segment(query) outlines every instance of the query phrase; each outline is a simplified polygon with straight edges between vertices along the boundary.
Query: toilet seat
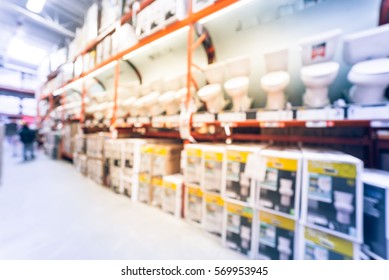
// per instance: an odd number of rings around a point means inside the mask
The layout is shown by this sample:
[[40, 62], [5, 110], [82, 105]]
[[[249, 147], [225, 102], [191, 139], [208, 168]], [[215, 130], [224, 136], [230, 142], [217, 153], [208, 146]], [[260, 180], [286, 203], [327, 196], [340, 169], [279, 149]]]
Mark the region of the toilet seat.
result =
[[261, 83], [263, 88], [269, 88], [282, 87], [287, 85], [290, 81], [290, 76], [287, 72], [283, 71], [275, 71], [277, 72], [272, 72], [267, 74], [261, 78]]
[[206, 103], [208, 111], [213, 113], [217, 113], [221, 111], [222, 111], [226, 104], [225, 100], [224, 99], [222, 88], [220, 84], [210, 84], [203, 87], [198, 91], [198, 95], [201, 100]]
[[241, 92], [247, 92], [247, 90], [249, 86], [249, 78], [245, 76], [240, 76], [242, 77], [237, 77], [230, 79], [226, 82], [224, 83], [224, 87], [227, 92], [230, 96], [234, 96]]
[[360, 62], [354, 65], [351, 70], [352, 71], [359, 74], [372, 75], [389, 74], [389, 58], [383, 58], [381, 59], [377, 59], [366, 61]]
[[331, 62], [320, 63], [307, 66], [306, 66], [301, 69], [301, 73], [303, 77], [318, 78], [327, 76], [338, 72], [339, 68], [339, 64], [336, 62], [331, 61]]

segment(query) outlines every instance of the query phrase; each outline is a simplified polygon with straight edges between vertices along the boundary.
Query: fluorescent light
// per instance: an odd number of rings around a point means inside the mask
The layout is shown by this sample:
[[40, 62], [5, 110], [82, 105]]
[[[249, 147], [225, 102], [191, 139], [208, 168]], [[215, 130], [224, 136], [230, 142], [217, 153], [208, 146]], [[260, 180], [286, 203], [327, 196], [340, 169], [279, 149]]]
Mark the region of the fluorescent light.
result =
[[189, 30], [189, 26], [185, 26], [173, 32], [154, 41], [146, 45], [127, 54], [122, 57], [123, 60], [127, 60], [138, 55], [138, 54], [143, 52], [157, 45], [159, 45], [163, 42], [165, 42], [179, 35], [188, 31]]
[[43, 49], [26, 43], [22, 40], [18, 38], [13, 37], [10, 41], [8, 45], [7, 51], [7, 55], [12, 58], [16, 60], [20, 61], [33, 65], [38, 65], [44, 58], [47, 55], [46, 50]]
[[36, 13], [40, 13], [42, 10], [45, 4], [46, 0], [28, 0], [27, 5], [26, 3], [26, 8], [32, 12]]
[[199, 21], [200, 24], [204, 24], [216, 18], [226, 14], [248, 3], [252, 1], [253, 0], [241, 0], [221, 10], [206, 17], [200, 20]]

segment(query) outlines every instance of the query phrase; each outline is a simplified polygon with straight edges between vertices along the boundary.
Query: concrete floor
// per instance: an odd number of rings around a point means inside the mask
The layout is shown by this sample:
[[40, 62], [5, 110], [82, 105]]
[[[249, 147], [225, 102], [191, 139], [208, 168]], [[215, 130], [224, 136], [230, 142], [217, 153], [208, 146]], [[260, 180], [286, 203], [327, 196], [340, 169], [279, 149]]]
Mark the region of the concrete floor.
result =
[[70, 163], [62, 161], [53, 161], [40, 154], [34, 162], [21, 163], [21, 159], [11, 157], [9, 148], [5, 147], [3, 181], [0, 187], [0, 259], [245, 259], [241, 255], [222, 247], [219, 241], [200, 230], [157, 209], [144, 205], [131, 202], [128, 198], [114, 193], [109, 190], [94, 183], [77, 172]]

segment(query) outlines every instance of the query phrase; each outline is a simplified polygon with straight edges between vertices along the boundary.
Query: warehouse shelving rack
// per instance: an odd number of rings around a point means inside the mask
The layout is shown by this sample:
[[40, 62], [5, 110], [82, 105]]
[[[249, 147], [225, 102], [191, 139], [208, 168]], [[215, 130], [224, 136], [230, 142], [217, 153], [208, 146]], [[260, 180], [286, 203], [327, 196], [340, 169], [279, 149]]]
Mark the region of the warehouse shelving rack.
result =
[[[233, 122], [222, 122], [218, 121], [198, 123], [194, 123], [190, 117], [189, 125], [191, 138], [198, 141], [209, 141], [213, 142], [228, 141], [255, 141], [278, 142], [302, 145], [306, 144], [339, 145], [359, 146], [365, 151], [363, 158], [367, 167], [377, 167], [379, 163], [379, 155], [381, 150], [389, 150], [389, 139], [379, 137], [378, 130], [389, 130], [389, 120], [376, 121], [362, 120], [312, 121], [300, 121], [296, 120], [284, 121], [265, 121], [249, 120]], [[157, 127], [152, 127], [152, 122], [146, 123], [137, 123], [121, 125], [116, 125], [116, 114], [120, 67], [119, 61], [125, 56], [182, 28], [188, 27], [187, 52], [187, 87], [186, 106], [190, 99], [190, 88], [192, 84], [192, 68], [196, 67], [193, 63], [193, 53], [206, 37], [205, 35], [200, 36], [195, 40], [194, 24], [203, 19], [237, 3], [240, 0], [220, 0], [196, 13], [192, 13], [192, 0], [189, 4], [188, 15], [185, 19], [176, 22], [141, 40], [135, 45], [116, 54], [70, 81], [64, 82], [62, 86], [54, 92], [49, 93], [40, 97], [38, 101], [45, 100], [50, 103], [49, 113], [37, 120], [41, 123], [54, 108], [55, 103], [53, 95], [60, 96], [65, 104], [65, 90], [72, 87], [76, 83], [82, 82], [82, 94], [81, 114], [74, 120], [84, 124], [85, 120], [85, 99], [86, 95], [85, 78], [105, 69], [114, 67], [114, 93], [113, 115], [111, 119], [111, 130], [117, 135], [134, 135], [142, 137], [151, 137], [181, 139], [178, 124], [174, 126], [167, 124], [161, 124]], [[115, 31], [117, 27], [131, 20], [132, 10], [121, 18], [117, 24], [113, 25], [101, 34], [84, 49], [80, 52], [78, 56], [85, 54], [91, 50], [107, 36]], [[343, 131], [359, 131], [359, 135], [355, 137], [341, 135]], [[141, 10], [151, 4], [152, 0], [142, 1]], [[63, 157], [72, 159], [72, 155], [62, 153]], [[325, 130], [338, 133], [324, 133]]]

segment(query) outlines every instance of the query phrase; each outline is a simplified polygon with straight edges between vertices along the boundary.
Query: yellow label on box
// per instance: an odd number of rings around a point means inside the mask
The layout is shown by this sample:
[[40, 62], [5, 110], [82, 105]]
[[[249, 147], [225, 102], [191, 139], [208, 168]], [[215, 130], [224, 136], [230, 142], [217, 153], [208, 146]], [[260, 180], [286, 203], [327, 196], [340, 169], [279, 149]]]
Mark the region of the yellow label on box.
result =
[[346, 163], [330, 162], [314, 160], [309, 160], [308, 163], [308, 171], [311, 173], [315, 173], [322, 174], [339, 177], [347, 178], [351, 179], [355, 179], [357, 175], [357, 169], [355, 164]]
[[186, 149], [186, 152], [187, 156], [194, 157], [201, 157], [202, 155], [202, 150], [200, 149], [193, 149], [190, 148]]
[[193, 187], [187, 187], [188, 194], [194, 196], [202, 197], [203, 195], [203, 193], [201, 189]]
[[224, 201], [222, 197], [218, 195], [208, 194], [207, 195], [206, 193], [205, 198], [206, 203], [211, 204], [215, 204], [219, 206], [224, 206]]
[[227, 153], [227, 160], [230, 161], [234, 161], [244, 163], [248, 162], [247, 161], [248, 156], [252, 153], [251, 152], [239, 151], [228, 150]]
[[204, 156], [205, 160], [209, 160], [221, 162], [223, 161], [223, 153], [217, 152], [204, 152]]
[[157, 177], [153, 177], [151, 180], [152, 185], [154, 186], [158, 186], [162, 187], [163, 185], [162, 177], [160, 176], [155, 176]]
[[153, 146], [149, 145], [143, 145], [141, 148], [141, 153], [150, 154], [152, 153], [154, 149]]
[[155, 147], [153, 151], [153, 154], [161, 156], [166, 156], [168, 153], [168, 149], [167, 149], [164, 147]]
[[295, 231], [295, 221], [291, 219], [290, 219], [277, 215], [262, 211], [259, 211], [259, 220], [264, 223], [276, 226], [276, 227], [291, 231]]
[[298, 167], [298, 160], [294, 159], [286, 158], [268, 157], [264, 156], [267, 160], [267, 167], [273, 168], [281, 170], [290, 171], [297, 171]]
[[248, 218], [252, 219], [253, 217], [253, 212], [252, 208], [247, 207], [240, 205], [229, 203], [227, 203], [227, 211], [231, 213], [235, 214]]
[[174, 183], [166, 181], [163, 181], [163, 185], [166, 189], [167, 188], [171, 189], [175, 191], [177, 189], [177, 185]]
[[343, 255], [348, 257], [353, 258], [353, 243], [347, 240], [339, 238], [335, 236], [322, 232], [312, 229], [306, 228], [305, 231], [305, 239], [310, 241], [316, 244]]
[[139, 176], [139, 181], [142, 183], [150, 183], [150, 178], [149, 174], [144, 173], [140, 173]]

